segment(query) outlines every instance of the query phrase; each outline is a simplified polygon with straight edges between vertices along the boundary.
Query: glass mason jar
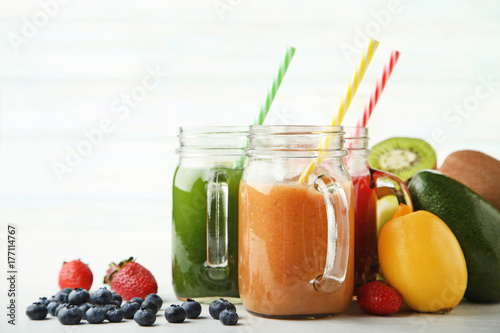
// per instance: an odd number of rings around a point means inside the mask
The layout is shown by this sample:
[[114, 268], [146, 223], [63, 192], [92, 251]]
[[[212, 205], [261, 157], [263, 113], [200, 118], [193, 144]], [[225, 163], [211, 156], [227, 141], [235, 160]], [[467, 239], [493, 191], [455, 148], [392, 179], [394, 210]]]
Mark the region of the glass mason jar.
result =
[[238, 193], [245, 160], [244, 150], [247, 144], [248, 127], [229, 127], [181, 127], [179, 136], [180, 146], [177, 150], [180, 160], [173, 179], [172, 251], [173, 286], [178, 299], [195, 298], [199, 301], [207, 302], [220, 297], [239, 301], [237, 264], [238, 236]]
[[353, 182], [355, 198], [355, 281], [356, 287], [375, 279], [380, 272], [377, 251], [378, 228], [377, 223], [377, 200], [388, 195], [395, 195], [399, 203], [403, 203], [412, 208], [412, 201], [408, 190], [403, 181], [393, 174], [369, 167], [368, 158], [371, 152], [369, 146], [368, 127], [344, 127], [345, 133], [345, 147], [349, 153], [345, 161]]
[[[239, 284], [242, 303], [249, 312], [265, 317], [278, 318], [317, 318], [344, 312], [352, 299], [354, 271], [354, 209], [354, 198], [352, 182], [344, 164], [344, 157], [347, 153], [342, 147], [344, 134], [340, 126], [251, 126], [249, 137], [248, 160], [240, 185], [239, 210]], [[311, 161], [315, 161], [307, 178], [300, 177]]]

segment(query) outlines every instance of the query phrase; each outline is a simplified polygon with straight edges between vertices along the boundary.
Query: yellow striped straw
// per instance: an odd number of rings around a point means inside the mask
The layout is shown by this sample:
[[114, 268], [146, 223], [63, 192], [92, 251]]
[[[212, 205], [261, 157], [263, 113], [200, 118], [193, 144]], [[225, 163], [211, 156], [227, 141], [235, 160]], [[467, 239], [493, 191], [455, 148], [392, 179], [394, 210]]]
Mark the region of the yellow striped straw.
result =
[[[341, 125], [343, 119], [346, 114], [359, 85], [361, 82], [375, 52], [378, 46], [379, 42], [371, 38], [366, 49], [363, 51], [361, 59], [357, 66], [353, 75], [350, 80], [346, 90], [340, 101], [338, 112], [334, 114], [332, 121], [332, 126]], [[301, 175], [299, 180], [301, 184], [305, 182], [314, 168], [321, 160], [321, 158], [316, 158], [310, 163], [305, 171]], [[328, 137], [322, 140], [319, 146], [320, 149], [328, 149], [329, 143]]]

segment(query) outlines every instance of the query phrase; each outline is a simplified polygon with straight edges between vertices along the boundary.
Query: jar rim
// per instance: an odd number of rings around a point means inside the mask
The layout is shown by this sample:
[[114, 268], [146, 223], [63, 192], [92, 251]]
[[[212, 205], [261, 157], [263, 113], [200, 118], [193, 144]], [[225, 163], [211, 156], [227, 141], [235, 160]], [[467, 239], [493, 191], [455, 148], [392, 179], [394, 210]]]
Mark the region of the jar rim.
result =
[[344, 149], [321, 150], [287, 149], [256, 149], [246, 148], [245, 151], [245, 155], [252, 158], [291, 158], [310, 159], [319, 158], [324, 159], [337, 158], [344, 157], [348, 155], [348, 151]]
[[351, 140], [361, 139], [362, 140], [369, 140], [368, 132], [368, 128], [366, 127], [352, 126], [344, 126], [345, 136], [344, 134], [344, 139]]
[[[303, 158], [326, 158], [341, 157], [346, 155], [347, 151], [342, 149], [344, 131], [342, 126], [314, 125], [256, 125], [250, 126], [249, 141], [249, 146], [245, 152], [247, 156], [263, 158], [272, 157]], [[333, 140], [329, 146], [322, 146], [322, 141], [330, 137]]]
[[261, 133], [268, 134], [266, 133], [285, 134], [309, 133], [326, 134], [344, 134], [343, 127], [337, 125], [333, 126], [329, 125], [250, 125], [250, 136], [253, 133]]
[[233, 134], [237, 135], [248, 134], [249, 130], [249, 126], [180, 126], [179, 129], [179, 136], [192, 135], [204, 135], [225, 134]]
[[217, 156], [221, 157], [238, 156], [244, 156], [244, 150], [246, 146], [249, 126], [187, 126], [183, 127], [179, 127], [179, 147], [175, 152], [182, 156]]
[[370, 148], [352, 148], [346, 147], [345, 149], [348, 153], [349, 155], [356, 156], [364, 156], [366, 157], [370, 155], [372, 151]]
[[238, 149], [224, 148], [179, 148], [175, 150], [177, 155], [181, 155], [187, 157], [202, 157], [215, 156], [222, 157], [241, 156], [245, 156], [245, 148]]

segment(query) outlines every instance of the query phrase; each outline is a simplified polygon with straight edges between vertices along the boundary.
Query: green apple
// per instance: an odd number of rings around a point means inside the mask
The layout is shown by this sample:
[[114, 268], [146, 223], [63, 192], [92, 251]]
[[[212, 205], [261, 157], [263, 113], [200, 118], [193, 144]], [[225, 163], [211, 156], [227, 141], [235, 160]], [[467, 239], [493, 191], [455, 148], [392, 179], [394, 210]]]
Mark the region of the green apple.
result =
[[377, 205], [377, 237], [385, 223], [392, 219], [393, 215], [395, 214], [397, 209], [399, 205], [398, 201], [395, 195], [387, 195], [378, 200]]

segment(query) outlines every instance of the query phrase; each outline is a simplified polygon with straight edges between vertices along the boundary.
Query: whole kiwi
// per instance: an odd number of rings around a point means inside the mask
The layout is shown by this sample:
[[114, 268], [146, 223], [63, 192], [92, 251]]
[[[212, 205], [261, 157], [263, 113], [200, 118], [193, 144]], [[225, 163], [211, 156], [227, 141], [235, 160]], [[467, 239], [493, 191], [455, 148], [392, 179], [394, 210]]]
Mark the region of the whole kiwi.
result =
[[450, 154], [438, 170], [447, 176], [456, 180], [470, 188], [500, 210], [500, 161], [490, 156], [478, 151], [468, 150], [461, 150]]

